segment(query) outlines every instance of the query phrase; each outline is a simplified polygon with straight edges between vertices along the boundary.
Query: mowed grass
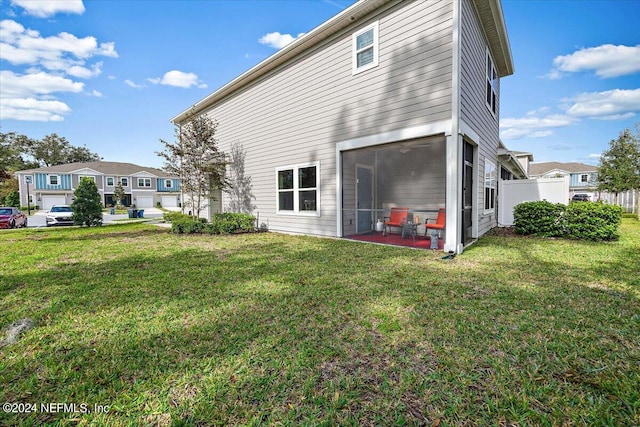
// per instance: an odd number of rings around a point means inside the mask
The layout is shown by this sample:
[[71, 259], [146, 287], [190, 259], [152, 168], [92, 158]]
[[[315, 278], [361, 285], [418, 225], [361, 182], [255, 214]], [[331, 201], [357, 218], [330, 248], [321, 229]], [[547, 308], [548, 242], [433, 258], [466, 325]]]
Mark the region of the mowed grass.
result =
[[628, 426], [640, 424], [640, 222], [629, 217], [624, 219], [619, 242], [596, 243], [534, 238], [486, 236], [453, 260], [441, 260], [443, 253], [380, 246], [349, 241], [267, 233], [226, 236], [176, 236], [152, 225], [132, 224], [86, 229], [25, 230], [0, 233], [0, 328], [21, 318], [32, 318], [37, 325], [16, 343], [0, 349], [0, 403], [58, 403], [108, 406], [108, 413], [39, 412], [28, 414], [0, 413], [0, 425], [380, 425], [591, 425]]

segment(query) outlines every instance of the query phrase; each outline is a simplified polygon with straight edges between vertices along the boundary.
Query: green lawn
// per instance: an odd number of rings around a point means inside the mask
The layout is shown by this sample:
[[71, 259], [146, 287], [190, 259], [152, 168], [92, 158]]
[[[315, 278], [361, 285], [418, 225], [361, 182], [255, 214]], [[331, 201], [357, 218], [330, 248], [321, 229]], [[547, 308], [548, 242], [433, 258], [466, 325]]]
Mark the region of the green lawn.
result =
[[[0, 411], [0, 425], [354, 425], [535, 425], [591, 425], [628, 426], [640, 424], [640, 222], [627, 216], [622, 223], [620, 242], [598, 243], [515, 237], [486, 236], [452, 261], [442, 260], [442, 253], [380, 246], [341, 240], [262, 233], [222, 237], [174, 235], [152, 225], [130, 224], [87, 229], [21, 230], [0, 232], [0, 328], [27, 316], [37, 324], [19, 342], [0, 349], [0, 402], [36, 404], [37, 413], [16, 415]], [[45, 403], [77, 404], [79, 411], [106, 404], [108, 413], [54, 413]]]

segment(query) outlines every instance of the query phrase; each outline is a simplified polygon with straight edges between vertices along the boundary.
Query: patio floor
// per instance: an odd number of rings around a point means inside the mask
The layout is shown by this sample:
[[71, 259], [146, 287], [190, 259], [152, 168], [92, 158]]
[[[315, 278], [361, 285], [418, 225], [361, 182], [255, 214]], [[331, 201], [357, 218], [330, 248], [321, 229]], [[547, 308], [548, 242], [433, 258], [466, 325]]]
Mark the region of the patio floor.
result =
[[[381, 232], [369, 232], [371, 233], [349, 235], [344, 237], [347, 239], [366, 242], [408, 247], [420, 249], [430, 249], [431, 244], [430, 237], [426, 238], [423, 236], [417, 236], [415, 242], [411, 237], [404, 238], [399, 234], [388, 234], [383, 236]], [[439, 238], [439, 250], [444, 250], [444, 240]]]

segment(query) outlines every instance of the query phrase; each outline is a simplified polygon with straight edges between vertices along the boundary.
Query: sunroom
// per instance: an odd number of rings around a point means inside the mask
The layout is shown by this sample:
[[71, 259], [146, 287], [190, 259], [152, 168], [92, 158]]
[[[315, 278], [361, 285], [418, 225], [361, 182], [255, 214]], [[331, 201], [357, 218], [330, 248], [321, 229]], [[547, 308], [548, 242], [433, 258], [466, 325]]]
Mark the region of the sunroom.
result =
[[[445, 209], [446, 191], [446, 139], [444, 135], [439, 135], [342, 151], [340, 155], [342, 196], [341, 204], [342, 230], [343, 237], [357, 240], [415, 247], [431, 248], [432, 229], [426, 230], [424, 222], [435, 223], [440, 210]], [[390, 222], [392, 210], [400, 212], [405, 226], [386, 226], [384, 222]], [[437, 247], [443, 249], [446, 229], [435, 232], [438, 236]]]

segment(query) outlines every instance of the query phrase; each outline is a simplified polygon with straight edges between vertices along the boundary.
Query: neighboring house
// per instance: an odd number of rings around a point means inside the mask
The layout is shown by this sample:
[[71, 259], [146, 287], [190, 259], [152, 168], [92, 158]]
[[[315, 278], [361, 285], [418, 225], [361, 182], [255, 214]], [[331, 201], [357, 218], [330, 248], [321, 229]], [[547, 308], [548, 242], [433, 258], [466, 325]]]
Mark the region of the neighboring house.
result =
[[531, 178], [537, 178], [541, 177], [548, 178], [569, 176], [569, 198], [578, 193], [589, 195], [593, 201], [597, 200], [600, 196], [598, 189], [598, 172], [596, 166], [573, 162], [568, 163], [552, 162], [542, 162], [540, 163], [532, 163], [530, 166], [530, 174]]
[[529, 152], [509, 151], [501, 141], [497, 152], [500, 163], [500, 179], [505, 180], [529, 179], [529, 166], [533, 159], [533, 154]]
[[161, 170], [128, 163], [97, 161], [96, 162], [76, 163], [20, 171], [16, 172], [19, 182], [19, 189], [21, 200], [21, 205], [27, 205], [27, 181], [29, 181], [29, 193], [31, 205], [39, 205], [42, 210], [47, 210], [52, 206], [58, 204], [71, 204], [74, 192], [81, 178], [88, 177], [94, 180], [96, 184], [104, 205], [113, 205], [113, 193], [117, 184], [121, 183], [125, 192], [124, 205], [129, 206], [134, 205], [139, 208], [155, 207], [158, 202], [164, 207], [178, 207], [180, 202], [180, 183], [178, 177], [169, 175]]
[[[216, 135], [221, 151], [230, 152], [232, 144], [242, 144], [246, 153], [244, 172], [251, 180], [255, 213], [261, 224], [275, 231], [341, 237], [373, 231], [377, 220], [387, 215], [391, 207], [408, 207], [420, 220], [436, 217], [438, 208], [446, 208], [445, 251], [461, 252], [465, 246], [497, 225], [496, 194], [501, 162], [499, 151], [500, 78], [513, 73], [512, 58], [500, 0], [407, 1], [389, 0], [361, 0], [284, 48], [173, 118], [172, 122], [180, 127], [191, 114], [206, 114], [219, 123]], [[229, 208], [228, 194], [218, 192], [223, 209]]]

